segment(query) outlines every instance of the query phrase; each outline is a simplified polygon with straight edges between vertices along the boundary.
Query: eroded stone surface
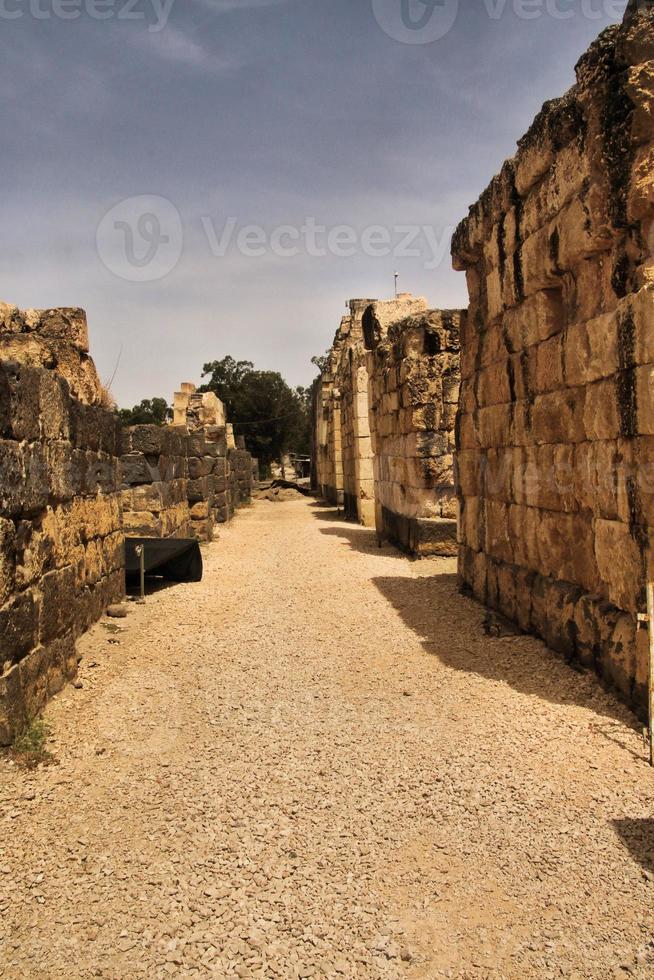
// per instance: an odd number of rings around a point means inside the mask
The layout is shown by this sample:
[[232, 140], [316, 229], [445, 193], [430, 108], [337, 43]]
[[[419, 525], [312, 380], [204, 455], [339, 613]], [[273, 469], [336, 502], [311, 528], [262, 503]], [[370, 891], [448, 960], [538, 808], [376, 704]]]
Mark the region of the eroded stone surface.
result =
[[121, 512], [119, 459], [121, 450], [121, 433], [117, 417], [98, 406], [84, 404], [71, 397], [67, 381], [47, 369], [2, 361], [0, 371], [0, 633], [2, 637], [0, 667], [0, 744], [6, 744], [77, 671], [75, 639], [102, 615], [108, 605], [124, 596], [124, 555]]
[[107, 397], [89, 353], [88, 327], [85, 310], [77, 308], [68, 308], [41, 310], [21, 310], [9, 303], [0, 302], [0, 360], [17, 362], [28, 366], [45, 368], [54, 372], [65, 379], [74, 398], [86, 404], [106, 404]]
[[463, 315], [461, 311], [428, 311], [426, 301], [408, 296], [370, 305], [363, 315], [363, 327], [368, 350], [369, 410], [374, 470], [374, 491], [378, 534], [416, 555], [451, 555], [456, 553], [457, 504], [454, 486], [454, 423], [459, 392], [459, 334]]

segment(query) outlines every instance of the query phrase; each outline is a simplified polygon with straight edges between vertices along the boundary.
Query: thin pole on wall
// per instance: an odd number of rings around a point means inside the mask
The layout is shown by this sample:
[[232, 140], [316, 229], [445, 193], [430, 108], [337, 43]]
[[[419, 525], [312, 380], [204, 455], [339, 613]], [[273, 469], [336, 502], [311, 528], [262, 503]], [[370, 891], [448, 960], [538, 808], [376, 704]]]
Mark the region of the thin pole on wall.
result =
[[398, 284], [399, 274], [395, 273], [397, 274], [394, 274], [394, 287], [395, 297], [397, 300], [398, 290]]
[[650, 755], [650, 764], [654, 767], [654, 582], [649, 582], [647, 588], [648, 621], [649, 649], [648, 690], [648, 723]]

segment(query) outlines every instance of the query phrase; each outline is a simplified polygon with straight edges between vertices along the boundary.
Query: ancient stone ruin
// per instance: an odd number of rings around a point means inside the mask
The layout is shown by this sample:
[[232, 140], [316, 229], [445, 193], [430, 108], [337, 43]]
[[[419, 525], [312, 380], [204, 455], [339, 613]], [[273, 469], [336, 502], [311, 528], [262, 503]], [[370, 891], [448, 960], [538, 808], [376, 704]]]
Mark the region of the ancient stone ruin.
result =
[[174, 424], [190, 434], [187, 444], [188, 464], [188, 496], [192, 533], [201, 540], [211, 540], [215, 523], [228, 523], [237, 508], [250, 503], [253, 477], [252, 456], [246, 451], [244, 441], [240, 438], [238, 447], [234, 437], [233, 425], [226, 422], [224, 405], [213, 392], [198, 392], [193, 384], [184, 383], [175, 395], [174, 408]]
[[[0, 326], [0, 347], [15, 359], [0, 362], [1, 477], [0, 484], [0, 632], [2, 636], [2, 660], [0, 678], [0, 745], [8, 742], [77, 671], [75, 639], [102, 614], [109, 604], [124, 597], [124, 539], [122, 530], [120, 461], [121, 431], [117, 417], [99, 405], [101, 387], [91, 360], [85, 355], [86, 322], [82, 311], [18, 312], [15, 307], [3, 307], [12, 311]], [[66, 378], [57, 372], [63, 362]]]
[[454, 428], [459, 392], [459, 335], [463, 314], [459, 311], [428, 310], [426, 300], [401, 295], [397, 300], [374, 303], [367, 308], [363, 317], [370, 391], [370, 426], [374, 464], [374, 490], [377, 534], [415, 555], [452, 555], [457, 553], [457, 503], [454, 482]]
[[105, 393], [89, 353], [89, 340], [86, 314], [82, 309], [74, 308], [39, 310], [20, 310], [14, 305], [0, 302], [0, 360], [16, 362], [27, 366], [44, 368], [55, 372], [67, 381], [70, 394], [81, 402], [94, 405], [105, 403]]
[[[574, 662], [593, 668], [635, 708], [644, 710], [647, 684], [647, 631], [638, 629], [647, 584], [654, 576], [650, 549], [654, 527], [654, 316], [654, 15], [650, 4], [630, 4], [623, 24], [603, 32], [577, 64], [577, 84], [560, 99], [547, 103], [508, 161], [458, 228], [451, 245], [455, 267], [466, 272], [470, 303], [468, 311], [428, 309], [427, 301], [403, 294], [390, 301], [352, 299], [313, 391], [313, 481], [318, 492], [347, 515], [415, 556], [458, 554], [461, 587]], [[0, 689], [0, 742], [7, 742], [76, 671], [75, 640], [124, 590], [124, 536], [213, 538], [215, 528], [250, 500], [255, 465], [216, 395], [184, 383], [176, 396], [171, 427], [139, 426], [122, 431], [89, 355], [86, 316], [80, 309], [23, 310], [0, 303], [0, 536], [0, 623], [4, 640]]]
[[109, 402], [88, 352], [86, 317], [82, 310], [21, 311], [7, 304], [0, 304], [0, 539], [0, 631], [3, 637], [0, 683], [0, 744], [7, 744], [77, 672], [76, 639], [105, 613], [107, 607], [125, 597], [124, 537], [213, 539], [215, 524], [227, 522], [237, 508], [250, 502], [254, 464], [242, 441], [237, 448], [221, 402], [212, 394], [197, 394], [193, 385], [183, 385], [186, 408], [180, 423], [181, 403], [176, 395], [176, 424], [165, 427], [146, 425], [123, 429]]
[[188, 496], [189, 450], [189, 436], [185, 429], [152, 425], [140, 425], [124, 429], [122, 435], [122, 458], [121, 462], [122, 484], [123, 527], [127, 536], [162, 538], [187, 538], [195, 535]]
[[337, 386], [336, 377], [341, 341], [340, 328], [333, 346], [328, 355], [328, 363], [315, 384], [313, 392], [313, 442], [315, 485], [319, 493], [326, 501], [341, 507], [344, 501], [344, 491], [341, 430], [340, 392]]
[[645, 609], [645, 585], [652, 577], [651, 542], [654, 523], [653, 460], [654, 268], [654, 102], [654, 24], [650, 10], [636, 18], [633, 4], [623, 25], [606, 30], [577, 64], [577, 84], [562, 98], [546, 104], [518, 148], [459, 227], [452, 242], [455, 267], [466, 271], [471, 305], [461, 333], [462, 386], [458, 424], [458, 465], [461, 501], [460, 581], [474, 596], [540, 637], [571, 660], [593, 667], [633, 705], [644, 707], [647, 681], [646, 630], [637, 635], [637, 614]]
[[457, 508], [453, 467], [454, 428], [459, 382], [458, 364], [460, 311], [429, 311], [427, 301], [403, 294], [391, 301], [351, 300], [350, 315], [343, 318], [328, 357], [328, 363], [314, 389], [315, 483], [326, 500], [343, 506], [348, 519], [376, 528], [380, 539], [389, 539], [414, 555], [457, 553], [456, 518]]
[[[654, 170], [654, 15], [649, 4], [631, 4], [622, 25], [604, 31], [577, 65], [577, 84], [562, 98], [546, 104], [518, 148], [458, 228], [452, 246], [455, 268], [467, 272], [469, 311], [428, 311], [426, 301], [405, 296], [386, 302], [353, 303], [338, 332], [314, 392], [314, 483], [325, 499], [344, 506], [348, 518], [367, 523], [357, 496], [374, 505], [377, 533], [415, 554], [454, 554], [458, 494], [461, 585], [486, 604], [541, 638], [569, 659], [591, 667], [635, 707], [644, 707], [647, 681], [646, 632], [638, 629], [637, 614], [646, 610], [645, 583], [652, 578], [651, 543], [654, 514], [652, 480], [653, 424]], [[357, 482], [357, 425], [365, 447], [362, 473], [368, 471], [372, 451], [373, 485]], [[453, 430], [457, 407], [455, 492]]]

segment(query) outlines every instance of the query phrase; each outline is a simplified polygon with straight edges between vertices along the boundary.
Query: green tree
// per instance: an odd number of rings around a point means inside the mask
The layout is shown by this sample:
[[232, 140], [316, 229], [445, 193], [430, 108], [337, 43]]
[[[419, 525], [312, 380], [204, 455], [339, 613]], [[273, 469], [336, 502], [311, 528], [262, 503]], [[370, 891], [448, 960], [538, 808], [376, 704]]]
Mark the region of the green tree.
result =
[[135, 405], [132, 409], [123, 409], [119, 410], [118, 415], [125, 426], [131, 426], [145, 424], [153, 424], [161, 426], [171, 419], [173, 415], [172, 411], [165, 399], [161, 398], [155, 398], [151, 399], [143, 399], [139, 405]]
[[316, 366], [321, 374], [326, 368], [329, 362], [330, 350], [327, 350], [324, 355], [318, 355], [311, 358], [311, 363]]
[[252, 362], [236, 360], [229, 356], [204, 365], [203, 376], [210, 379], [200, 390], [214, 392], [225, 404], [228, 418], [234, 425], [235, 434], [244, 436], [247, 448], [266, 467], [274, 460], [279, 460], [287, 451], [308, 455], [310, 442], [309, 399], [304, 388], [292, 389], [278, 372], [256, 370]]

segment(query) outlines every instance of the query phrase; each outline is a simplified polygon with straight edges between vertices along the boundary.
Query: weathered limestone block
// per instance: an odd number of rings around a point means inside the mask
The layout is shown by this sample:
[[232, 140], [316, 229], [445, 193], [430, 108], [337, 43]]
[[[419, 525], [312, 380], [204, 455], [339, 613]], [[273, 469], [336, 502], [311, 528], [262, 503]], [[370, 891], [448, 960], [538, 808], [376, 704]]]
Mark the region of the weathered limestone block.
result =
[[197, 430], [202, 430], [210, 426], [224, 428], [226, 424], [224, 405], [213, 392], [198, 392], [195, 386], [191, 383], [182, 383], [180, 391], [174, 394], [174, 425], [187, 427], [190, 431]]
[[651, 4], [630, 3], [624, 24], [604, 31], [577, 65], [577, 84], [561, 99], [546, 104], [518, 148], [454, 234], [452, 250], [455, 268], [466, 271], [470, 308], [461, 332], [462, 385], [457, 424], [457, 466], [461, 506], [460, 577], [464, 588], [542, 638], [563, 655], [595, 670], [629, 702], [643, 712], [646, 681], [635, 616], [644, 609], [646, 581], [651, 577], [654, 479], [650, 443], [654, 435], [654, 263], [651, 253], [654, 228], [654, 10]]
[[79, 309], [21, 310], [7, 303], [0, 303], [0, 359], [4, 361], [14, 361], [23, 365], [47, 369], [66, 379], [72, 396], [85, 404], [102, 404], [105, 400], [103, 388], [89, 354], [88, 331], [85, 311]]
[[191, 383], [184, 383], [175, 397], [175, 423], [178, 430], [188, 433], [187, 450], [188, 502], [192, 512], [191, 516], [190, 533], [202, 540], [213, 540], [215, 523], [225, 523], [231, 519], [236, 508], [250, 502], [253, 474], [251, 455], [246, 451], [243, 437], [234, 438], [233, 425], [226, 422], [224, 406], [214, 393], [200, 393]]

